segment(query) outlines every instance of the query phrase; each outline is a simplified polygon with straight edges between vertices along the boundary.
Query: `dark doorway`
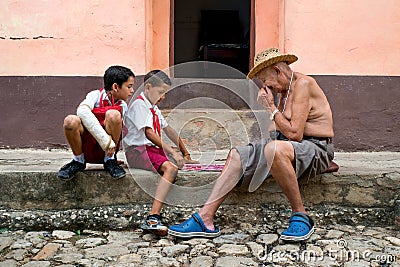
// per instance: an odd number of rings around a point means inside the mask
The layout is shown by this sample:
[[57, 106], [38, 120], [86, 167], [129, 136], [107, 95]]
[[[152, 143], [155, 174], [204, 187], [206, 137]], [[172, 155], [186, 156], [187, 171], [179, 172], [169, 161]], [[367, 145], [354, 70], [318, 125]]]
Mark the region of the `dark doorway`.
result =
[[249, 69], [250, 45], [250, 29], [251, 7], [251, 0], [175, 0], [174, 5], [174, 64], [177, 64], [192, 61], [210, 61], [225, 64], [234, 68], [246, 74]]

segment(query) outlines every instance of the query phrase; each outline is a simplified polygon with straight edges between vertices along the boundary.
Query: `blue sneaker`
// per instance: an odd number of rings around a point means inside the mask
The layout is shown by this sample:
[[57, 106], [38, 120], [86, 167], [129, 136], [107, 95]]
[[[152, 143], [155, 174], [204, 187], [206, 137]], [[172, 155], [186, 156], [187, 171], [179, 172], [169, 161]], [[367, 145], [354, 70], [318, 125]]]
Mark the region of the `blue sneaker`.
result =
[[297, 242], [306, 240], [311, 236], [315, 229], [314, 226], [314, 221], [307, 215], [301, 212], [294, 212], [290, 218], [289, 222], [289, 226], [288, 229], [281, 233], [281, 235], [280, 239], [286, 241], [295, 241]]
[[174, 225], [169, 227], [168, 232], [168, 234], [181, 238], [185, 238], [202, 237], [211, 238], [216, 237], [220, 235], [220, 231], [218, 227], [215, 227], [215, 230], [211, 230], [207, 229], [199, 214], [195, 213], [196, 214], [193, 214], [191, 218], [180, 224]]

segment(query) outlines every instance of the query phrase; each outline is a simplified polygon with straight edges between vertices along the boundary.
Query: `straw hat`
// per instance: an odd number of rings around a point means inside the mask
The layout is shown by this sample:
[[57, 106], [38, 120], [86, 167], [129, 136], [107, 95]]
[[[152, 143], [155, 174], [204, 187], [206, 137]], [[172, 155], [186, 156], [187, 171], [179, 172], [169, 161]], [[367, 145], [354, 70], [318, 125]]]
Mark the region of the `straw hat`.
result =
[[269, 49], [261, 52], [257, 54], [254, 60], [254, 66], [249, 72], [247, 76], [248, 80], [254, 77], [259, 71], [272, 65], [279, 62], [286, 62], [288, 65], [298, 60], [298, 57], [294, 55], [290, 54], [281, 54], [281, 53], [278, 48], [271, 48]]

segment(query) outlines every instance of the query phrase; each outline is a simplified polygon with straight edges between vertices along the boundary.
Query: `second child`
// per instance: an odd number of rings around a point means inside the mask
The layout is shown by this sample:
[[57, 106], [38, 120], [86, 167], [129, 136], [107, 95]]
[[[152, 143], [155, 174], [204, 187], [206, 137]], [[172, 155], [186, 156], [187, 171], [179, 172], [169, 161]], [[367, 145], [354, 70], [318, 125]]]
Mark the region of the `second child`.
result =
[[[144, 230], [150, 231], [162, 236], [167, 234], [168, 228], [162, 222], [161, 211], [164, 199], [168, 192], [170, 184], [174, 182], [179, 169], [181, 169], [185, 163], [199, 163], [192, 160], [189, 153], [181, 139], [175, 130], [168, 124], [156, 105], [165, 98], [165, 95], [171, 87], [171, 80], [163, 71], [157, 70], [153, 70], [146, 74], [144, 80], [144, 90], [134, 102], [130, 106], [126, 115], [125, 122], [128, 132], [124, 139], [126, 150], [126, 159], [130, 168], [138, 168], [156, 172], [162, 175], [162, 178], [157, 186], [153, 203], [150, 212], [141, 228]], [[179, 147], [180, 153], [163, 141], [161, 137], [161, 128], [169, 139]], [[169, 160], [167, 155], [172, 157], [176, 164]]]

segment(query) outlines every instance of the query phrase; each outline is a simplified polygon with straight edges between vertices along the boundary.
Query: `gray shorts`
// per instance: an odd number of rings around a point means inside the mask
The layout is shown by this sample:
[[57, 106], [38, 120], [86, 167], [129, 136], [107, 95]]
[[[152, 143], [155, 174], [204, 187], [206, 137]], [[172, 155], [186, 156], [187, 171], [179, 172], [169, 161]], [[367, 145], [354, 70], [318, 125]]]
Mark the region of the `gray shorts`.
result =
[[[304, 178], [308, 179], [321, 173], [328, 169], [334, 156], [333, 144], [325, 140], [319, 140], [310, 138], [301, 142], [291, 141], [286, 141], [291, 143], [294, 149], [295, 157], [293, 164], [297, 178]], [[243, 188], [248, 188], [249, 192], [255, 191], [263, 182], [266, 178], [271, 177], [264, 153], [265, 145], [274, 140], [269, 138], [259, 141], [250, 143], [246, 146], [240, 147], [235, 147], [241, 158], [242, 166], [243, 170], [242, 177], [238, 185]]]

